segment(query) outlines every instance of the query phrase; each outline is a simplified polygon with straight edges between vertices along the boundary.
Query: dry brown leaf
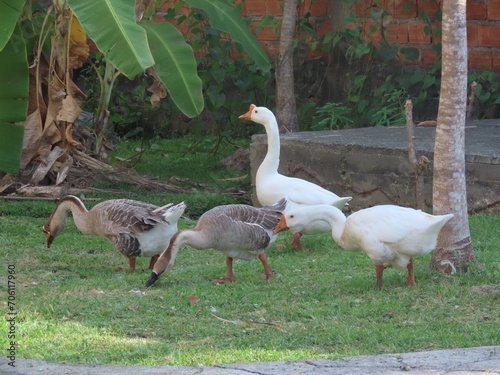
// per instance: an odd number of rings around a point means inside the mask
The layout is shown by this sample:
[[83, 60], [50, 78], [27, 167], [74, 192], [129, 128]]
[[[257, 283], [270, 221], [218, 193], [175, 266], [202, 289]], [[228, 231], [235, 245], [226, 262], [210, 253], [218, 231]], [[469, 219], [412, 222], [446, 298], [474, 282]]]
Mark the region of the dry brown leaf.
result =
[[100, 294], [104, 294], [104, 291], [95, 289], [92, 289], [90, 292], [90, 294], [96, 295]]
[[250, 321], [232, 320], [227, 320], [219, 317], [214, 314], [211, 314], [215, 317], [220, 320], [237, 325], [250, 324], [256, 324], [267, 325], [279, 330], [283, 332], [286, 332], [286, 330], [282, 328], [282, 327], [278, 325], [273, 323], [261, 322]]
[[147, 90], [152, 93], [150, 101], [151, 101], [151, 106], [154, 108], [158, 108], [160, 105], [160, 101], [167, 96], [167, 91], [165, 85], [159, 81], [155, 81]]
[[55, 162], [62, 156], [67, 153], [67, 150], [57, 146], [48, 153], [40, 157], [41, 162], [33, 174], [29, 183], [30, 185], [37, 186], [40, 181], [44, 178], [51, 169]]
[[89, 53], [89, 47], [87, 43], [87, 36], [85, 31], [76, 17], [72, 15], [70, 22], [69, 45], [70, 44], [68, 53], [69, 67], [70, 69], [74, 69], [82, 67], [83, 63], [87, 60]]
[[65, 181], [69, 171], [73, 165], [73, 159], [70, 155], [62, 164], [59, 168], [57, 174], [55, 186], [59, 185]]
[[23, 145], [21, 161], [21, 170], [25, 168], [34, 156], [38, 154], [39, 143], [42, 135], [42, 126], [40, 113], [37, 108], [34, 112], [27, 116], [26, 120], [19, 124], [24, 126], [25, 130], [24, 131]]
[[148, 8], [151, 1], [152, 0], [137, 0], [135, 8], [136, 22], [138, 22], [142, 19], [145, 12]]
[[56, 121], [66, 121], [72, 123], [78, 118], [82, 111], [81, 107], [79, 106], [77, 102], [72, 96], [68, 94], [62, 101], [62, 106], [56, 117]]
[[201, 299], [199, 297], [195, 296], [189, 296], [188, 299], [188, 301], [192, 304], [198, 303]]

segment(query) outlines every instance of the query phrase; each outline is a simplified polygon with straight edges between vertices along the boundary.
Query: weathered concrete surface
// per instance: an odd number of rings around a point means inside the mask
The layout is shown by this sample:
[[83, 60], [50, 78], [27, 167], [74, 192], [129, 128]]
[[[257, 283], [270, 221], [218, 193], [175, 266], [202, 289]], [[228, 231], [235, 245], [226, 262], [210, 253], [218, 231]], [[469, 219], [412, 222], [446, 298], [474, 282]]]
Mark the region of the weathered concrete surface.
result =
[[0, 359], [0, 374], [11, 375], [39, 375], [43, 374], [52, 375], [102, 375], [150, 375], [154, 374], [173, 375], [247, 375], [251, 374], [260, 375], [399, 375], [407, 373], [411, 375], [463, 375], [467, 374], [482, 375], [500, 374], [500, 346], [443, 350], [396, 354], [389, 354], [373, 356], [363, 356], [335, 359], [330, 359], [290, 362], [262, 362], [190, 367], [180, 366], [122, 366], [91, 364], [73, 364], [26, 360], [16, 360], [16, 368], [9, 367], [5, 358]]
[[[374, 128], [350, 129], [335, 131], [304, 132], [281, 135], [281, 143], [280, 174], [303, 178], [318, 184], [340, 196], [352, 196], [353, 200], [348, 204], [355, 210], [378, 204], [394, 204], [415, 207], [415, 178], [409, 163], [405, 127], [393, 127], [391, 128]], [[468, 196], [468, 207], [470, 212], [500, 212], [500, 120], [467, 121], [465, 133], [466, 151], [466, 169]], [[415, 149], [418, 157], [424, 155], [431, 161], [424, 174], [424, 194], [426, 205], [432, 206], [432, 175], [435, 128], [416, 127], [415, 132]], [[264, 133], [252, 136], [251, 153], [251, 169], [254, 182], [256, 172], [267, 151], [267, 138]], [[252, 198], [254, 204], [259, 205], [254, 193]]]

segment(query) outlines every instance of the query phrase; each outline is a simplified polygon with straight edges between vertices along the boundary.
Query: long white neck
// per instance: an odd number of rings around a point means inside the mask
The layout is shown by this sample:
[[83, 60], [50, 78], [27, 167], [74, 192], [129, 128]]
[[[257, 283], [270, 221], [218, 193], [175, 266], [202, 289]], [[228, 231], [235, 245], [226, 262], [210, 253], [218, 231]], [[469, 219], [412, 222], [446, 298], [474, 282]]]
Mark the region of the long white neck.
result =
[[60, 201], [53, 215], [52, 220], [56, 221], [60, 223], [65, 223], [68, 212], [71, 211], [74, 221], [75, 225], [82, 233], [87, 234], [96, 234], [90, 221], [89, 212], [84, 205], [78, 198], [74, 197], [69, 197]]
[[276, 173], [278, 172], [280, 153], [280, 138], [279, 134], [278, 125], [275, 116], [269, 116], [266, 122], [262, 124], [265, 128], [267, 136], [268, 147], [266, 155], [258, 170], [257, 175], [262, 174]]
[[314, 206], [305, 206], [300, 208], [302, 211], [301, 216], [304, 216], [304, 223], [310, 223], [317, 220], [322, 220], [326, 221], [330, 224], [332, 231], [332, 237], [341, 247], [345, 247], [342, 238], [342, 237], [346, 224], [347, 219], [343, 212], [336, 207], [328, 205], [316, 205]]

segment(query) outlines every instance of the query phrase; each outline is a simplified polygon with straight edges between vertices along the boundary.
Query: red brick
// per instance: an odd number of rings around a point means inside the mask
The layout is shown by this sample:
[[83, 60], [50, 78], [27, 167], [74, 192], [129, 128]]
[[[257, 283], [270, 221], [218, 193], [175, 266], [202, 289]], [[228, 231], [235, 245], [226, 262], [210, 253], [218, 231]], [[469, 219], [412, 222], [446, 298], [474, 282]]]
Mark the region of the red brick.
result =
[[275, 30], [271, 27], [263, 27], [258, 31], [256, 31], [257, 39], [261, 41], [274, 41], [279, 40], [279, 38]]
[[425, 44], [430, 44], [431, 42], [431, 35], [424, 32], [424, 28], [428, 25], [422, 23], [412, 22], [413, 23], [408, 23], [408, 39], [410, 43]]
[[486, 20], [487, 18], [487, 11], [486, 5], [483, 0], [474, 0], [470, 1], [467, 1], [466, 8], [466, 14], [467, 20]]
[[491, 51], [481, 51], [473, 50], [469, 51], [468, 58], [468, 68], [475, 70], [492, 70], [492, 58]]
[[[174, 1], [162, 2], [158, 8], [157, 7], [156, 13], [166, 13], [168, 9], [173, 8], [178, 2], [179, 4], [179, 0], [172, 0]], [[192, 8], [188, 5], [184, 5], [178, 12], [179, 15], [184, 15], [188, 14], [191, 10]]]
[[318, 23], [317, 30], [316, 29], [319, 38], [320, 37], [332, 31], [332, 27], [330, 19], [329, 20], [328, 18]]
[[500, 20], [500, 0], [489, 0], [487, 4], [487, 19], [491, 21], [492, 20]]
[[468, 47], [475, 47], [479, 46], [478, 37], [478, 26], [477, 24], [467, 23], [467, 41]]
[[361, 0], [356, 4], [354, 6], [354, 14], [359, 17], [364, 17], [367, 15], [369, 15], [369, 11], [371, 2], [370, 0]]
[[[380, 31], [380, 28], [378, 24], [374, 22], [365, 22], [363, 25], [363, 32], [366, 41], [371, 41], [369, 42], [377, 43], [381, 41], [382, 39], [382, 35]], [[372, 27], [376, 27], [376, 31], [372, 31]]]
[[266, 5], [266, 9], [267, 15], [278, 16], [282, 16], [283, 14], [284, 1], [273, 0], [265, 0]]
[[435, 12], [441, 9], [442, 1], [438, 2], [437, 0], [418, 0], [418, 5], [417, 9], [419, 15], [424, 12], [427, 12], [427, 16], [431, 19], [435, 19], [436, 17]]
[[500, 47], [500, 25], [478, 25], [478, 35], [479, 45], [483, 47]]
[[395, 12], [395, 2], [401, 0], [381, 0], [380, 3], [380, 7], [384, 9], [392, 15], [390, 16], [394, 16]]
[[246, 0], [243, 4], [243, 9], [242, 14], [248, 16], [261, 16], [266, 15], [266, 1], [258, 0]]
[[269, 57], [274, 57], [279, 55], [279, 43], [277, 42], [269, 42], [264, 45], [263, 46]]
[[300, 1], [298, 9], [298, 16], [302, 16], [309, 12], [311, 16], [324, 16], [328, 15], [328, 10], [327, 1], [323, 0], [314, 0], [316, 1], [308, 0]]
[[431, 48], [426, 48], [421, 50], [421, 60], [423, 64], [424, 65], [429, 66], [433, 66], [435, 62], [436, 58], [436, 52]]
[[432, 33], [432, 43], [441, 43], [442, 41], [442, 28], [441, 23], [437, 24], [435, 23], [431, 25]]
[[408, 43], [408, 36], [407, 25], [405, 24], [400, 24], [392, 23], [387, 25], [385, 33], [386, 39], [388, 43]]
[[415, 18], [417, 15], [417, 11], [416, 2], [409, 0], [394, 0], [394, 12], [393, 17], [398, 18]]
[[492, 71], [498, 73], [500, 73], [500, 51], [492, 51]]
[[329, 54], [325, 53], [319, 46], [313, 51], [309, 49], [306, 54], [305, 59], [307, 60], [311, 60], [325, 57]]

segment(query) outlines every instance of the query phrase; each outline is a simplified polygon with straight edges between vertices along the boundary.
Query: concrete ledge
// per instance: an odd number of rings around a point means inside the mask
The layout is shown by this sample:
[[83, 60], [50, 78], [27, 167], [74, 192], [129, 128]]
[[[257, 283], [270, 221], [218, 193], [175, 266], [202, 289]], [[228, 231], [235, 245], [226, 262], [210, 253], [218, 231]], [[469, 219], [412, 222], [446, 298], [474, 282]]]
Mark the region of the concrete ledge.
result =
[[[281, 148], [280, 173], [290, 176], [299, 177], [318, 184], [340, 196], [353, 196], [350, 206], [354, 210], [380, 204], [394, 204], [411, 207], [415, 207], [415, 187], [414, 176], [409, 163], [405, 127], [392, 127], [390, 128], [368, 128], [333, 131], [307, 132], [294, 133], [281, 136]], [[500, 212], [500, 120], [467, 121], [465, 134], [466, 146], [466, 166], [468, 206], [470, 212]], [[424, 195], [426, 205], [432, 207], [432, 181], [435, 128], [415, 128], [415, 146], [417, 157], [424, 155], [431, 161], [424, 174]], [[251, 153], [251, 170], [253, 181], [257, 170], [267, 151], [267, 138], [264, 133], [252, 136]], [[252, 198], [254, 204], [258, 205], [254, 190]]]
[[119, 366], [115, 365], [58, 363], [24, 359], [17, 359], [15, 368], [9, 367], [6, 358], [0, 358], [0, 373], [7, 375], [96, 375], [100, 374], [113, 375], [191, 375], [195, 374], [206, 375], [247, 375], [251, 374], [272, 375], [395, 375], [408, 373], [414, 375], [485, 375], [500, 374], [500, 346], [495, 346], [485, 347], [441, 350], [407, 353], [311, 360], [291, 362], [266, 362], [223, 364], [211, 366]]

